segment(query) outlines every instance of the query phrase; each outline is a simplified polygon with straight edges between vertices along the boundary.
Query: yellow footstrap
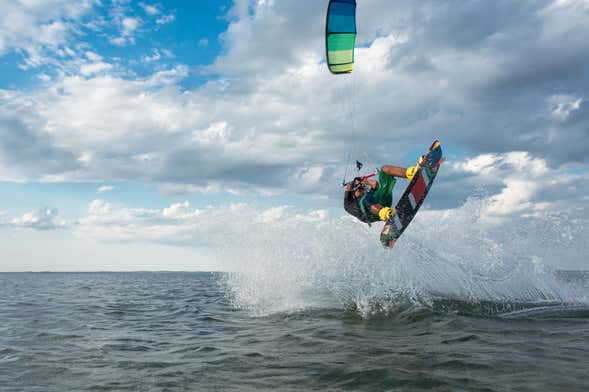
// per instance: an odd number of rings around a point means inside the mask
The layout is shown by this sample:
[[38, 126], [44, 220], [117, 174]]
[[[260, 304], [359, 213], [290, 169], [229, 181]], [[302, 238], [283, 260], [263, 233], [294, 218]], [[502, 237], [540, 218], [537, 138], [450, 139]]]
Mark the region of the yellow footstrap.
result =
[[422, 154], [418, 160], [418, 164], [415, 166], [407, 168], [405, 174], [408, 180], [411, 181], [415, 175], [415, 174], [420, 166], [423, 164], [424, 160], [424, 156]]
[[396, 214], [396, 208], [384, 207], [380, 209], [378, 213], [380, 220], [385, 221], [386, 221]]
[[406, 173], [405, 174], [408, 180], [411, 181], [413, 178], [418, 169], [418, 166], [414, 166], [406, 169]]

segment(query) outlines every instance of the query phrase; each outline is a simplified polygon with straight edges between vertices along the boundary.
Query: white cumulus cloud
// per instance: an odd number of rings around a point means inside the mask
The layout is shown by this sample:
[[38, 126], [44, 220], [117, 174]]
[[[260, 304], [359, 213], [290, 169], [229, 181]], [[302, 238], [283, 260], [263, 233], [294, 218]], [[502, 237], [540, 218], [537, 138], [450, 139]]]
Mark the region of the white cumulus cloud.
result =
[[15, 218], [10, 221], [10, 224], [15, 227], [39, 230], [49, 230], [67, 226], [65, 220], [57, 219], [58, 211], [56, 208], [45, 207], [47, 208], [41, 208], [37, 210], [26, 213], [20, 217]]
[[76, 24], [83, 20], [99, 2], [95, 0], [82, 0], [74, 2], [59, 0], [38, 0], [34, 1], [5, 1], [0, 3], [0, 12], [3, 16], [0, 21], [0, 55], [9, 50], [22, 50], [29, 56], [28, 60], [32, 66], [42, 59], [42, 53], [44, 49], [56, 50], [59, 46], [66, 43], [76, 32]]
[[162, 209], [129, 208], [125, 206], [117, 206], [101, 200], [95, 200], [90, 204], [87, 215], [79, 219], [73, 230], [78, 236], [95, 241], [112, 242], [154, 242], [182, 246], [219, 248], [228, 243], [231, 238], [237, 239], [247, 235], [253, 230], [269, 230], [268, 223], [282, 222], [292, 224], [299, 222], [325, 222], [328, 218], [327, 212], [320, 210], [307, 213], [299, 213], [286, 206], [261, 210], [246, 204], [236, 204], [198, 209], [192, 208], [189, 202], [176, 203]]

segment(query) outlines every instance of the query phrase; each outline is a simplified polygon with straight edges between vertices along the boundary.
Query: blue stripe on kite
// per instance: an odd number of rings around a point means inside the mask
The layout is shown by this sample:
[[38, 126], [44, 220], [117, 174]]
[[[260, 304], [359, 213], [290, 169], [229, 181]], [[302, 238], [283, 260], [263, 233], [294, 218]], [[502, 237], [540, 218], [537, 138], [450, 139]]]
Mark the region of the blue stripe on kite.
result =
[[336, 3], [332, 3], [329, 8], [329, 12], [330, 16], [335, 15], [343, 15], [351, 17], [355, 17], [355, 9], [356, 9], [355, 5], [351, 4]]
[[356, 32], [356, 23], [355, 19], [356, 9], [356, 0], [331, 0], [331, 1], [328, 7], [328, 19], [327, 17], [328, 24], [326, 29], [328, 33], [349, 33]]
[[356, 30], [355, 22], [355, 18], [353, 17], [341, 15], [335, 15], [331, 14], [329, 20], [327, 31], [330, 33], [354, 33]]
[[328, 10], [333, 14], [333, 13], [346, 15], [353, 15], [355, 12], [355, 5], [356, 4], [352, 3], [332, 2]]
[[349, 33], [356, 32], [356, 28], [355, 13], [356, 9], [355, 2], [344, 3], [335, 1], [330, 4], [328, 11], [329, 13], [327, 31], [330, 33], [342, 33], [340, 32]]

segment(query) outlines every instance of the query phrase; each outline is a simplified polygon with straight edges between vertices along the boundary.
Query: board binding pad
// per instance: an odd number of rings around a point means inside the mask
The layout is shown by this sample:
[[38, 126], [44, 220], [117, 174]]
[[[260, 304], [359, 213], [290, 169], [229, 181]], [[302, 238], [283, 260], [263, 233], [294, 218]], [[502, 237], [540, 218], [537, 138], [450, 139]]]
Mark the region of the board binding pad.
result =
[[416, 214], [426, 197], [432, 185], [440, 165], [444, 160], [440, 143], [437, 139], [430, 147], [424, 156], [422, 163], [418, 165], [418, 170], [400, 198], [395, 207], [397, 212], [393, 217], [386, 221], [380, 236], [380, 241], [385, 248], [393, 248], [397, 239], [399, 238]]

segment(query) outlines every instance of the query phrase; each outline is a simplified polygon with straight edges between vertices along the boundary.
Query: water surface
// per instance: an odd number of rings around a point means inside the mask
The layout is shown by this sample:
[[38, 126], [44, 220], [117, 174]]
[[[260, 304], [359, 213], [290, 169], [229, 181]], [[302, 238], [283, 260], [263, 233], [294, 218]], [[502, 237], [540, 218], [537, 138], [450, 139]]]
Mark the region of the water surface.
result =
[[589, 391], [589, 307], [581, 304], [545, 304], [465, 302], [442, 298], [435, 299], [430, 305], [400, 304], [393, 310], [365, 315], [352, 306], [312, 306], [295, 310], [265, 314], [235, 307], [226, 274], [207, 273], [20, 273], [0, 275], [0, 390], [5, 391], [211, 391], [307, 390], [424, 391]]

